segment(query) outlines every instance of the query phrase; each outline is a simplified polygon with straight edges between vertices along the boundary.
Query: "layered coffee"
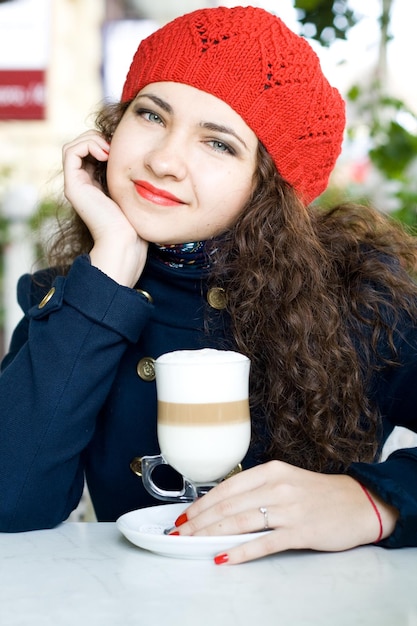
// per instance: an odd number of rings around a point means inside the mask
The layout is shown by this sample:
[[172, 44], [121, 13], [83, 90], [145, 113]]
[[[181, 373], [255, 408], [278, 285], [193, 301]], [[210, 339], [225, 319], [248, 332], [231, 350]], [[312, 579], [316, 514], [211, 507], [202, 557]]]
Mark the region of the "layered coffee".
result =
[[249, 409], [247, 399], [227, 402], [195, 403], [183, 403], [165, 402], [158, 399], [158, 424], [185, 426], [191, 425], [206, 426], [213, 426], [226, 423], [230, 424], [249, 420]]
[[249, 446], [251, 433], [248, 395], [249, 359], [236, 352], [205, 349], [167, 353], [158, 359], [155, 365], [158, 400], [158, 438], [162, 457], [185, 477], [196, 482], [213, 482], [226, 476], [244, 457]]

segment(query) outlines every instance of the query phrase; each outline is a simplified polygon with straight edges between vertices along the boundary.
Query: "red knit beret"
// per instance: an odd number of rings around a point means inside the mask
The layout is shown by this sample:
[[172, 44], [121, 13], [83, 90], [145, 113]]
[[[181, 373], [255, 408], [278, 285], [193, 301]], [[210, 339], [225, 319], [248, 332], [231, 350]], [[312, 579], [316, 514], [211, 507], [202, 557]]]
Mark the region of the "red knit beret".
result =
[[147, 84], [163, 81], [183, 83], [212, 94], [225, 102], [238, 113], [266, 147], [282, 177], [292, 185], [304, 203], [308, 204], [325, 190], [331, 172], [340, 153], [345, 123], [345, 106], [339, 92], [329, 84], [322, 72], [318, 57], [306, 40], [292, 32], [279, 18], [260, 8], [247, 7], [200, 9], [177, 18], [143, 40], [134, 57], [123, 88], [122, 101], [131, 100]]

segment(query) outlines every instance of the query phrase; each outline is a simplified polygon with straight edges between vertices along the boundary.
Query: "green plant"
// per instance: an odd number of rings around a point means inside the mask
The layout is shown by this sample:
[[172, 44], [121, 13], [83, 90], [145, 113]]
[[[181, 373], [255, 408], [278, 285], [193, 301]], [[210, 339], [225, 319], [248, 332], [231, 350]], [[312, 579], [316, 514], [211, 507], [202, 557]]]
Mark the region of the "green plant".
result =
[[[366, 85], [353, 84], [346, 97], [356, 108], [360, 122], [348, 125], [348, 136], [353, 142], [359, 133], [363, 131], [363, 127], [367, 126], [369, 149], [368, 155], [372, 164], [387, 182], [391, 183], [387, 188], [386, 193], [396, 200], [399, 207], [390, 214], [412, 228], [417, 228], [417, 137], [417, 116], [404, 102], [390, 94], [387, 85], [387, 50], [391, 37], [390, 30], [392, 8], [395, 0], [380, 0], [379, 30], [380, 34], [378, 57], [374, 70], [373, 77]], [[330, 46], [337, 39], [346, 39], [349, 31], [362, 17], [351, 10], [348, 0], [293, 0], [299, 14], [298, 18], [305, 34], [326, 46]], [[330, 189], [327, 196], [332, 195]]]

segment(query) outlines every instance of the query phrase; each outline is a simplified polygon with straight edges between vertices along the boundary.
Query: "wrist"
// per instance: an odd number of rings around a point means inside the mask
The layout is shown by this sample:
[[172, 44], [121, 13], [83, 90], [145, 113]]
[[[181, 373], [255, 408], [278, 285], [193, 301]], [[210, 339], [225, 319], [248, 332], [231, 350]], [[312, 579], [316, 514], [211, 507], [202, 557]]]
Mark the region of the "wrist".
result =
[[394, 507], [386, 502], [376, 494], [358, 481], [359, 486], [361, 487], [369, 502], [369, 503], [373, 510], [378, 524], [378, 534], [374, 542], [376, 543], [390, 536], [394, 530], [399, 516], [399, 511]]
[[96, 267], [113, 280], [119, 284], [130, 288], [134, 287], [143, 271], [147, 255], [147, 243], [138, 240], [134, 245], [127, 245], [123, 247], [115, 242], [106, 246], [95, 243], [90, 253], [90, 259], [91, 265]]

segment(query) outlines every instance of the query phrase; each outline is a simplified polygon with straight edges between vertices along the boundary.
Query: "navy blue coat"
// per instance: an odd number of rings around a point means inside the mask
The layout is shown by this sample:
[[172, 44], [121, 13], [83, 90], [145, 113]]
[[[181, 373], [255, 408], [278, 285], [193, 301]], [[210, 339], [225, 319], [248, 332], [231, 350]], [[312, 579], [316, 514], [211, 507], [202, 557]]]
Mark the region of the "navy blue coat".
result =
[[[52, 527], [66, 519], [79, 502], [86, 478], [98, 520], [111, 521], [127, 511], [158, 503], [143, 489], [141, 481], [129, 468], [133, 457], [159, 453], [156, 434], [156, 393], [154, 381], [144, 380], [138, 373], [138, 363], [145, 357], [155, 358], [170, 350], [208, 347], [227, 348], [227, 317], [222, 311], [209, 310], [216, 331], [208, 336], [204, 333], [204, 321], [208, 308], [205, 275], [185, 267], [178, 270], [150, 257], [138, 286], [153, 296], [153, 304], [137, 290], [120, 286], [90, 264], [87, 256], [77, 258], [66, 278], [49, 271], [23, 276], [18, 283], [18, 298], [25, 315], [13, 334], [9, 353], [3, 360], [0, 381], [1, 431], [0, 444], [0, 531], [13, 532]], [[417, 449], [396, 451], [383, 463], [351, 465], [349, 472], [400, 510], [400, 519], [392, 536], [380, 544], [389, 546], [417, 545]], [[417, 328], [403, 328], [403, 339], [398, 338], [403, 365], [386, 371], [379, 379], [375, 392], [383, 415], [382, 445], [396, 424], [417, 430]], [[251, 450], [243, 465], [247, 468], [257, 462]], [[49, 300], [40, 302], [49, 290]]]

